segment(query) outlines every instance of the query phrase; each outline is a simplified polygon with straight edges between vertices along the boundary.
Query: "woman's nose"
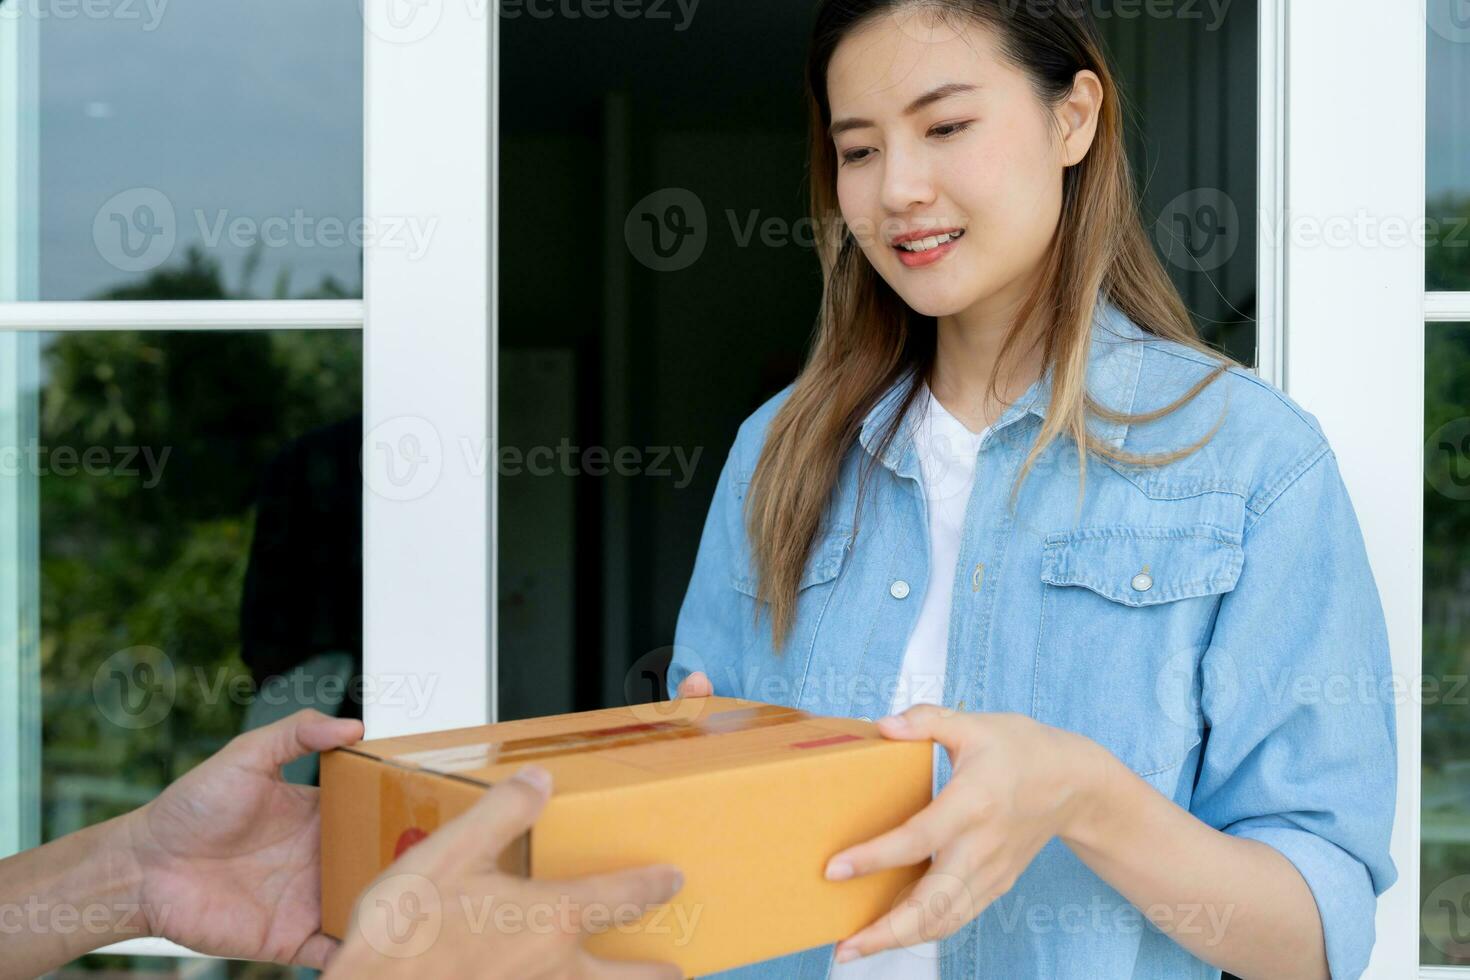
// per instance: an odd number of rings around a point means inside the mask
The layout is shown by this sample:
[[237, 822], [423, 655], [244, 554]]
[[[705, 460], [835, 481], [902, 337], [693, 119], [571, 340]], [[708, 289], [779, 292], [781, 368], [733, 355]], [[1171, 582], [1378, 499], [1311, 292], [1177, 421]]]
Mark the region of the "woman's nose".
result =
[[905, 213], [916, 207], [932, 203], [934, 196], [934, 186], [928, 162], [921, 152], [908, 151], [901, 148], [891, 148], [885, 163], [882, 187], [882, 204], [888, 212], [896, 214]]

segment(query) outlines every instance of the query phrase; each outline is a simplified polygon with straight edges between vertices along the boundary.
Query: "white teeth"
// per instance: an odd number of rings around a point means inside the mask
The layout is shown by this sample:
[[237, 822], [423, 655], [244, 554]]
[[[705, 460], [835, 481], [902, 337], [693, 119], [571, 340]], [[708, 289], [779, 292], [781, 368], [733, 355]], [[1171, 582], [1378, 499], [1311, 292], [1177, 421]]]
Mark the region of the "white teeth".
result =
[[902, 243], [897, 247], [910, 252], [924, 252], [961, 237], [965, 233], [961, 231], [954, 233], [945, 233], [938, 236], [932, 236], [922, 239]]

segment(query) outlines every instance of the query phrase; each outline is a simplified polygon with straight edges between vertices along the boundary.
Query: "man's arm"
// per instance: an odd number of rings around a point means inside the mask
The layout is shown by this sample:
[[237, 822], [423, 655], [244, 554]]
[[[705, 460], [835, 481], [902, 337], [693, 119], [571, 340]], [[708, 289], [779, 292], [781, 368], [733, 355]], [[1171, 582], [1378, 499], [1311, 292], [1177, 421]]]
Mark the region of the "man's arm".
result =
[[105, 945], [148, 935], [148, 918], [142, 911], [140, 895], [141, 874], [131, 850], [127, 817], [117, 817], [0, 862], [0, 932], [4, 937], [5, 956], [0, 961], [0, 977], [35, 977]]

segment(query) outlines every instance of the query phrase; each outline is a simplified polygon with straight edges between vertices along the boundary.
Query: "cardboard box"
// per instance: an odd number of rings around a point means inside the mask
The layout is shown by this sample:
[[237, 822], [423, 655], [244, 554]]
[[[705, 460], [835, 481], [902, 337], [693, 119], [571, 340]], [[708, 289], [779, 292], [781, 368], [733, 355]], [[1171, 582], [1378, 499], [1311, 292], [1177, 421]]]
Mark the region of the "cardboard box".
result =
[[488, 787], [532, 761], [554, 774], [554, 793], [528, 836], [501, 856], [502, 866], [534, 878], [562, 878], [666, 862], [681, 867], [686, 884], [672, 902], [644, 916], [637, 927], [614, 926], [588, 936], [588, 951], [605, 958], [666, 961], [696, 977], [843, 939], [889, 912], [928, 865], [890, 870], [844, 882], [825, 881], [824, 866], [836, 852], [896, 827], [930, 802], [932, 789], [932, 742], [887, 740], [868, 721], [814, 716], [791, 708], [732, 698], [708, 697], [508, 722], [487, 726], [365, 742], [323, 755], [321, 769], [323, 926], [328, 935], [343, 937], [357, 897], [402, 850], [469, 807]]

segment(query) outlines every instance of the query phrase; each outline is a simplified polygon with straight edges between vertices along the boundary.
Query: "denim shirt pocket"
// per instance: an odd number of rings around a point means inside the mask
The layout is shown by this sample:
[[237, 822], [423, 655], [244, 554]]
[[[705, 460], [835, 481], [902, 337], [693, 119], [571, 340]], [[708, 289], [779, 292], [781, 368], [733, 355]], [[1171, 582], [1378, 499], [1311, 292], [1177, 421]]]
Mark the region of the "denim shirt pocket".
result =
[[1138, 774], [1162, 781], [1198, 746], [1204, 733], [1199, 708], [1200, 663], [1222, 595], [1235, 587], [1245, 559], [1239, 535], [1209, 523], [1166, 526], [1113, 525], [1048, 534], [1042, 541], [1040, 622], [1034, 680], [1033, 713], [1040, 721], [1087, 736], [1103, 745]]
[[[798, 593], [803, 592], [813, 586], [829, 582], [836, 578], [840, 572], [851, 542], [851, 528], [845, 527], [825, 528], [819, 531], [809, 552], [806, 565], [798, 584]], [[753, 598], [757, 595], [757, 578], [754, 562], [748, 550], [742, 552], [731, 573], [731, 584], [738, 591]]]
[[[798, 583], [798, 592], [835, 579], [840, 571], [853, 535], [850, 526], [824, 521], [815, 535], [813, 545], [808, 554], [806, 566]], [[731, 571], [731, 585], [738, 591], [752, 598], [756, 598], [758, 578], [747, 535], [744, 545], [736, 556]], [[735, 501], [743, 508], [750, 483], [748, 477], [735, 483]]]
[[798, 706], [805, 688], [816, 642], [850, 549], [851, 531], [849, 527], [823, 528], [818, 531], [798, 585], [794, 618], [782, 650], [776, 652], [768, 607], [756, 600], [758, 579], [749, 550], [743, 548], [732, 567], [730, 581], [745, 611], [741, 618], [747, 625], [742, 643], [739, 673], [743, 683], [743, 696], [760, 701]]

